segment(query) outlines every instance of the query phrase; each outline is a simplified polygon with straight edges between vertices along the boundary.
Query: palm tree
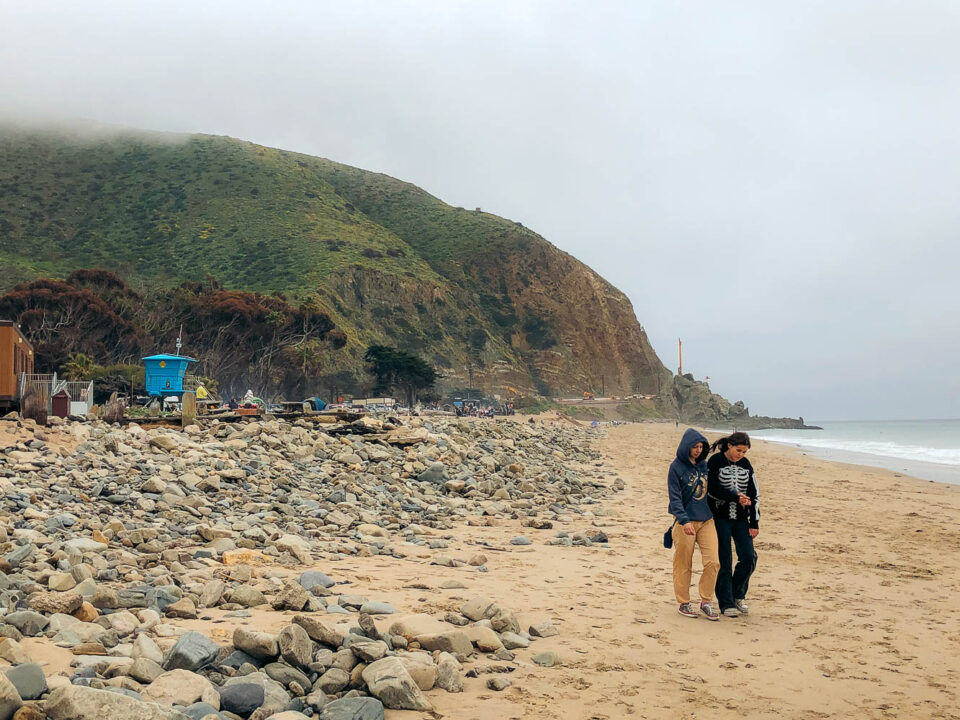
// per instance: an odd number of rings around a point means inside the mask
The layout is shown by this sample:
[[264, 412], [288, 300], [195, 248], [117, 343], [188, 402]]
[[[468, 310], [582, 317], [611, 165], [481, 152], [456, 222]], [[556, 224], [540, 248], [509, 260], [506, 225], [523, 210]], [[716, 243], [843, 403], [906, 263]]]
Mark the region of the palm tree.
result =
[[92, 358], [84, 353], [72, 353], [69, 357], [68, 362], [62, 366], [61, 371], [66, 379], [70, 381], [80, 381], [92, 379], [92, 375], [93, 371], [96, 366]]

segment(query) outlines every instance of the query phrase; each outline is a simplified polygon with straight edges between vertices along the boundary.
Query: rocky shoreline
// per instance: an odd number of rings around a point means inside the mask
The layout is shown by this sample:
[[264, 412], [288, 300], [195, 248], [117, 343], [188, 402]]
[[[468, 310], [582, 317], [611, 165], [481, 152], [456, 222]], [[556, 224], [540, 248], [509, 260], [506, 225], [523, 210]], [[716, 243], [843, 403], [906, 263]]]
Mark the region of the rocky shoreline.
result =
[[[384, 708], [431, 711], [431, 693], [460, 691], [464, 676], [488, 675], [487, 688], [502, 691], [519, 660], [549, 667], [558, 660], [553, 652], [536, 653], [530, 643], [558, 632], [549, 621], [522, 627], [503, 599], [473, 595], [454, 611], [400, 615], [385, 597], [369, 598], [350, 592], [351, 580], [331, 568], [338, 559], [374, 555], [399, 561], [412, 552], [432, 548], [434, 564], [486, 573], [485, 553], [462, 558], [444, 554], [444, 532], [460, 524], [485, 526], [509, 517], [532, 529], [549, 531], [558, 517], [582, 516], [587, 527], [598, 502], [623, 489], [623, 482], [602, 468], [599, 454], [590, 447], [602, 432], [569, 424], [473, 421], [438, 418], [364, 419], [347, 425], [317, 426], [307, 420], [196, 424], [181, 430], [110, 426], [100, 422], [64, 422], [45, 429], [15, 418], [0, 424], [7, 447], [0, 447], [0, 658], [11, 664], [0, 671], [0, 720], [100, 720], [105, 712], [122, 718], [290, 720], [315, 717], [331, 720], [383, 718]], [[30, 657], [24, 638], [40, 638], [73, 654], [70, 673], [49, 673]], [[184, 625], [217, 615], [240, 623], [224, 643]], [[595, 529], [577, 533], [552, 533], [549, 545], [605, 545], [607, 537]], [[263, 632], [255, 622], [260, 612], [295, 613], [278, 633]], [[515, 536], [511, 545], [530, 544], [526, 536]]]

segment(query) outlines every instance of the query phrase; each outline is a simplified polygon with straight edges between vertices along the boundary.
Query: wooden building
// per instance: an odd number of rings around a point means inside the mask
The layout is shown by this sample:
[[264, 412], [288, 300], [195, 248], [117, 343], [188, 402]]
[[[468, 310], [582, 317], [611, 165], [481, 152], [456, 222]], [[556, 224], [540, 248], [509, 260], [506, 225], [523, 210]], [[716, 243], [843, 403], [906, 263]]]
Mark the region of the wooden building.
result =
[[32, 374], [34, 370], [34, 349], [15, 323], [9, 320], [0, 320], [0, 409], [9, 409], [18, 401], [18, 383], [22, 373]]

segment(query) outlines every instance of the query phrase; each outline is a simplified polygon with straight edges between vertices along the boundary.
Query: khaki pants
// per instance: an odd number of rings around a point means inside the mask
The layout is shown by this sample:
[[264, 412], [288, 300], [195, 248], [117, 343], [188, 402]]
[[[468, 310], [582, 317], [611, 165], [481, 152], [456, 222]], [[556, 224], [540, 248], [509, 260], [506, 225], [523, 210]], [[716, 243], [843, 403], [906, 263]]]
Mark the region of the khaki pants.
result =
[[679, 524], [675, 525], [672, 532], [674, 545], [673, 576], [676, 599], [681, 604], [690, 602], [690, 589], [693, 557], [695, 544], [699, 546], [703, 565], [699, 583], [699, 593], [701, 602], [708, 602], [712, 601], [720, 565], [718, 555], [718, 541], [713, 518], [704, 522], [692, 522], [697, 535], [687, 535]]

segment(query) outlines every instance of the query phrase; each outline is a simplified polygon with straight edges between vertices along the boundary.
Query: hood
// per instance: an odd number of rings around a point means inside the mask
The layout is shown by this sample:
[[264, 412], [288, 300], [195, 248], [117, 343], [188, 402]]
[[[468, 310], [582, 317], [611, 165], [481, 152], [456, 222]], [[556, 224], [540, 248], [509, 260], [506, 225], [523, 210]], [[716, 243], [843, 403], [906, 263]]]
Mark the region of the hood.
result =
[[689, 455], [691, 447], [698, 442], [704, 443], [704, 447], [703, 451], [698, 459], [698, 462], [704, 460], [709, 452], [709, 443], [706, 437], [698, 431], [692, 428], [688, 428], [684, 433], [677, 449], [677, 459], [689, 465], [690, 463]]

